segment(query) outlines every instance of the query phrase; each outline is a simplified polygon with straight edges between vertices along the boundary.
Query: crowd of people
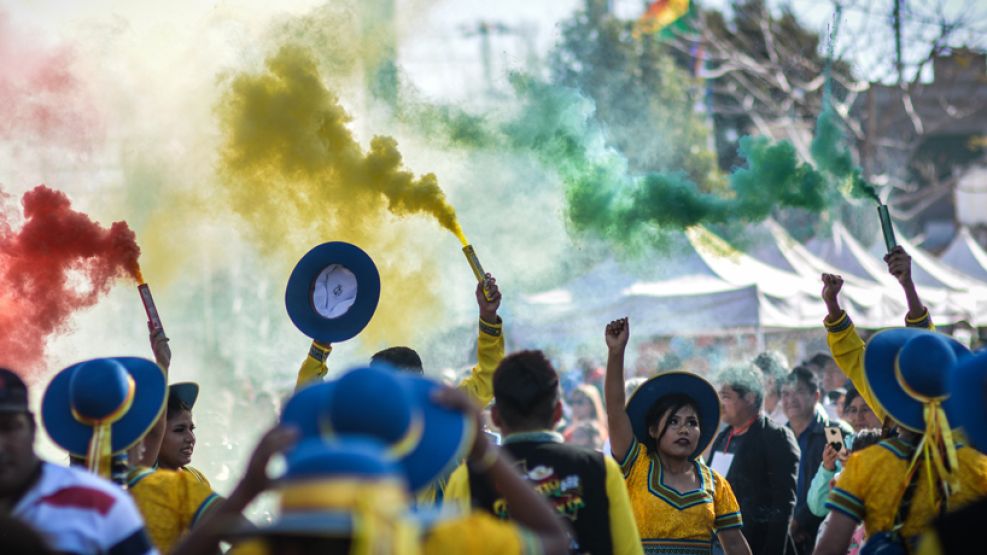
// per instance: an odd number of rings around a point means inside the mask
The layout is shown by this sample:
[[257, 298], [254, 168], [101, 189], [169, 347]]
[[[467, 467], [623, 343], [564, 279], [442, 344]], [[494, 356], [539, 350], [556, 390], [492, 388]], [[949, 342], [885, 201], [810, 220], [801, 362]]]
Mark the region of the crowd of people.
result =
[[[476, 366], [452, 388], [427, 377], [419, 354], [409, 347], [395, 346], [376, 353], [364, 367], [329, 373], [332, 345], [314, 340], [300, 367], [294, 392], [287, 392], [280, 417], [257, 443], [240, 480], [225, 499], [214, 491], [207, 476], [195, 468], [197, 383], [168, 383], [171, 350], [165, 332], [149, 324], [152, 359], [133, 357], [86, 360], [62, 370], [48, 383], [38, 412], [30, 408], [27, 387], [14, 369], [0, 369], [0, 553], [206, 554], [211, 553], [426, 553], [760, 554], [977, 553], [983, 550], [976, 525], [987, 517], [987, 351], [974, 352], [936, 330], [913, 282], [909, 255], [898, 246], [885, 259], [908, 303], [904, 327], [879, 331], [865, 342], [840, 303], [841, 276], [822, 274], [823, 328], [830, 350], [793, 365], [778, 351], [721, 365], [707, 376], [664, 368], [647, 378], [625, 377], [625, 354], [631, 339], [631, 321], [600, 314], [600, 351], [607, 363], [594, 378], [569, 388], [543, 351], [506, 352], [499, 286], [489, 273], [474, 293], [479, 311]], [[278, 494], [279, 512], [274, 521], [257, 525], [242, 515], [250, 503], [268, 489]], [[63, 461], [42, 461], [33, 447], [39, 423], [66, 456]], [[284, 471], [271, 475], [271, 459], [283, 455]]]

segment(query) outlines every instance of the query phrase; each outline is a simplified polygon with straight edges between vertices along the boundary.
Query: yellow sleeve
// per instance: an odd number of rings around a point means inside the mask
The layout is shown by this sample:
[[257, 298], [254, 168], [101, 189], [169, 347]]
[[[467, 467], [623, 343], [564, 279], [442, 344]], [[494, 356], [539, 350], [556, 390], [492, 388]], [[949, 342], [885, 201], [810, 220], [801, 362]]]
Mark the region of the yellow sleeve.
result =
[[743, 524], [739, 504], [728, 481], [722, 476], [714, 470], [710, 469], [714, 479], [714, 511], [715, 515], [714, 524], [714, 529], [716, 533], [735, 528], [741, 528]]
[[863, 356], [865, 344], [857, 332], [853, 323], [845, 311], [834, 323], [824, 319], [824, 324], [827, 330], [827, 341], [835, 362], [849, 379], [878, 419], [882, 421], [887, 417], [885, 411], [876, 400], [864, 374]]
[[502, 521], [484, 512], [476, 511], [464, 517], [451, 520], [435, 526], [426, 536], [422, 551], [423, 555], [444, 555], [448, 553], [468, 553], [476, 555], [502, 555], [537, 554], [543, 551], [539, 538], [528, 530], [509, 521]]
[[305, 385], [313, 381], [323, 378], [328, 373], [327, 361], [328, 357], [332, 350], [331, 346], [324, 346], [313, 341], [308, 354], [302, 363], [297, 376], [296, 385], [296, 392]]
[[826, 505], [827, 509], [839, 511], [859, 524], [865, 520], [866, 512], [864, 500], [866, 496], [866, 488], [868, 481], [868, 475], [863, 471], [867, 463], [860, 455], [866, 452], [859, 452], [851, 455], [839, 477], [836, 485], [832, 488]]
[[488, 405], [493, 398], [493, 388], [492, 381], [494, 372], [505, 355], [505, 345], [502, 330], [503, 324], [501, 320], [496, 323], [490, 323], [480, 319], [479, 324], [477, 355], [478, 364], [472, 369], [471, 374], [462, 380], [458, 387], [463, 391], [481, 407]]
[[183, 494], [182, 506], [183, 519], [189, 528], [193, 527], [203, 515], [222, 499], [211, 488], [208, 484], [200, 481], [193, 475], [187, 472], [177, 473], [180, 478], [180, 484]]
[[465, 464], [460, 464], [451, 475], [445, 487], [443, 501], [445, 503], [453, 503], [461, 509], [464, 514], [469, 512], [472, 504], [468, 469]]
[[620, 466], [611, 456], [604, 456], [606, 477], [605, 487], [609, 505], [609, 518], [613, 548], [613, 554], [618, 555], [643, 555], [643, 548], [634, 517], [627, 489]]

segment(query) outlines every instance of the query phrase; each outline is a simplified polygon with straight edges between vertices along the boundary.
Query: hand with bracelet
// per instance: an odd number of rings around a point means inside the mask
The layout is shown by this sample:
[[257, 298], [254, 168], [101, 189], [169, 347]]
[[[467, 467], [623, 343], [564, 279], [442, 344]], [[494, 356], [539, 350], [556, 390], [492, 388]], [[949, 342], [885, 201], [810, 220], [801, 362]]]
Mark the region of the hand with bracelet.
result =
[[569, 541], [567, 532], [555, 510], [542, 495], [535, 491], [515, 469], [513, 461], [497, 447], [491, 444], [483, 432], [480, 411], [465, 393], [457, 389], [446, 387], [436, 392], [433, 399], [438, 404], [465, 414], [472, 420], [476, 428], [473, 444], [467, 457], [467, 463], [472, 471], [485, 474], [494, 488], [506, 501], [511, 520], [525, 527], [537, 536], [541, 543], [543, 552], [551, 555], [568, 553]]

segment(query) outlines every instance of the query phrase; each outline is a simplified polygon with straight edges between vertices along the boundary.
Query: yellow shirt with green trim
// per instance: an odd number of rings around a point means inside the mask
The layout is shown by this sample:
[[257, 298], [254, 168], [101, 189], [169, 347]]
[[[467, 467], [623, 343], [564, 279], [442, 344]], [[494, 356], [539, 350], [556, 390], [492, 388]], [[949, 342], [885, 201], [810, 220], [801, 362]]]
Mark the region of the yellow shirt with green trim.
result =
[[539, 554], [543, 551], [540, 539], [530, 531], [514, 523], [501, 520], [482, 511], [474, 511], [463, 517], [451, 519], [438, 523], [428, 531], [423, 541], [422, 550], [423, 555], [443, 555], [451, 553], [468, 553], [474, 555], [494, 555]]
[[[473, 368], [470, 375], [463, 379], [457, 387], [463, 391], [481, 407], [485, 407], [493, 399], [493, 374], [505, 354], [505, 346], [503, 334], [503, 324], [498, 317], [498, 323], [490, 323], [479, 318], [477, 353], [478, 363]], [[327, 360], [332, 346], [323, 346], [313, 342], [309, 354], [303, 362], [299, 370], [296, 383], [296, 390], [314, 380], [323, 378], [328, 372]]]
[[[864, 372], [863, 357], [865, 346], [864, 342], [857, 332], [855, 326], [844, 310], [834, 323], [824, 319], [824, 324], [827, 330], [827, 341], [832, 355], [837, 365], [845, 374], [878, 419], [883, 421], [887, 414], [876, 399], [868, 383]], [[910, 319], [906, 317], [905, 322], [907, 327], [917, 327], [931, 330], [935, 330], [927, 309], [918, 319]]]
[[[900, 438], [891, 438], [852, 454], [830, 495], [825, 507], [842, 513], [858, 523], [863, 522], [869, 535], [890, 530], [906, 485], [907, 471], [915, 445]], [[957, 444], [959, 490], [950, 497], [949, 509], [957, 509], [987, 494], [987, 457], [970, 448]], [[939, 514], [930, 494], [930, 486], [924, 465], [920, 467], [916, 488], [902, 531], [903, 537], [911, 537], [921, 532]]]
[[742, 527], [740, 508], [731, 487], [725, 478], [710, 468], [700, 458], [693, 462], [700, 485], [696, 490], [681, 492], [664, 484], [660, 458], [649, 454], [645, 446], [634, 439], [625, 456], [619, 465], [625, 480], [632, 509], [642, 541], [645, 553], [673, 552], [681, 555], [707, 554], [711, 551], [712, 535], [721, 531]]
[[200, 481], [194, 473], [186, 471], [175, 471], [160, 469], [141, 468], [133, 470], [128, 477], [128, 489], [143, 517], [151, 540], [161, 553], [170, 553], [185, 532], [193, 526], [209, 508], [221, 499], [207, 484]]
[[[609, 522], [614, 554], [621, 555], [643, 554], [643, 551], [623, 475], [617, 462], [611, 457], [605, 455], [605, 486], [609, 508]], [[466, 512], [471, 510], [471, 494], [468, 469], [465, 464], [461, 464], [452, 474], [444, 490], [445, 502], [456, 504], [461, 511]]]

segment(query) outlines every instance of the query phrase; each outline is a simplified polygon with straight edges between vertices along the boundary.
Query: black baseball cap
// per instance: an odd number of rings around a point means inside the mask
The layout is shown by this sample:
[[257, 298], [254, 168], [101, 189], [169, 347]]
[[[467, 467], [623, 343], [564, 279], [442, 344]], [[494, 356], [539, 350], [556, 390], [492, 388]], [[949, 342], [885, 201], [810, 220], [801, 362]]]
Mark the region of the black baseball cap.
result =
[[28, 401], [27, 388], [25, 384], [17, 374], [10, 370], [5, 368], [0, 368], [0, 413], [15, 413], [28, 412]]

